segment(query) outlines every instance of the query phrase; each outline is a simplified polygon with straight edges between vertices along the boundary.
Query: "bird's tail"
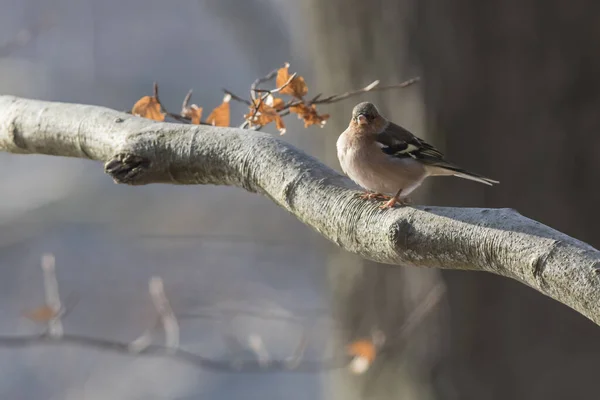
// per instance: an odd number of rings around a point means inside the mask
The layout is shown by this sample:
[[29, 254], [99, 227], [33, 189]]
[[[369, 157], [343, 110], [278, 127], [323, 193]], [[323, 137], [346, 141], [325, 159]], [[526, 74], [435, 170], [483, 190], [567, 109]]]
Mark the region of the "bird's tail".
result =
[[478, 182], [492, 186], [494, 184], [499, 184], [499, 181], [494, 180], [475, 173], [470, 172], [454, 165], [449, 163], [442, 163], [444, 164], [432, 165], [428, 166], [429, 172], [432, 176], [454, 176]]

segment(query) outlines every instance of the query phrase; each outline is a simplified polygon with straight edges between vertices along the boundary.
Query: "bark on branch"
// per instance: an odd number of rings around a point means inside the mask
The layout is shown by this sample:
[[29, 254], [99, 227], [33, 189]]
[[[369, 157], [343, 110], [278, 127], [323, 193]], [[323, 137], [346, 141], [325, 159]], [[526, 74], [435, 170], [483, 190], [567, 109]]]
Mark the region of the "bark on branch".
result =
[[517, 280], [567, 305], [600, 325], [600, 252], [591, 246], [525, 217], [510, 209], [447, 208], [441, 207], [408, 207], [382, 211], [375, 204], [356, 198], [357, 188], [351, 181], [279, 138], [267, 134], [237, 129], [155, 122], [97, 106], [59, 103], [0, 96], [0, 150], [20, 154], [41, 154], [92, 159], [105, 162], [105, 171], [118, 183], [137, 185], [156, 183], [229, 185], [265, 195], [345, 250], [382, 263], [490, 272]]

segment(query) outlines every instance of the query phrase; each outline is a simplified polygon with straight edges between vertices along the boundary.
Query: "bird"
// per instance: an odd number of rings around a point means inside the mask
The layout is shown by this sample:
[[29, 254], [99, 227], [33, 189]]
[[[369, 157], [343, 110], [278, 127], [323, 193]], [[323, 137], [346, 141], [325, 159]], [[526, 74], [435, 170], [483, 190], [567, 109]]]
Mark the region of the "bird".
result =
[[340, 134], [336, 144], [338, 158], [342, 169], [349, 178], [367, 191], [359, 196], [364, 199], [388, 200], [380, 208], [384, 209], [411, 203], [408, 195], [421, 185], [428, 176], [454, 176], [482, 183], [491, 186], [500, 182], [463, 169], [447, 161], [442, 153], [433, 146], [405, 129], [382, 116], [375, 105], [369, 102], [361, 102], [354, 107], [348, 128]]

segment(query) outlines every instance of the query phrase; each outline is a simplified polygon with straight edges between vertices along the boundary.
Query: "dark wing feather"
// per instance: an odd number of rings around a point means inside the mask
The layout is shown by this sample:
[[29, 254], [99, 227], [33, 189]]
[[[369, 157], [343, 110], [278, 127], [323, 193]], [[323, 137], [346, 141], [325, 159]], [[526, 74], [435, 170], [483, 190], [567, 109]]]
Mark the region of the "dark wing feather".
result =
[[445, 160], [443, 154], [434, 147], [423, 140], [419, 138], [400, 126], [390, 122], [383, 132], [379, 133], [376, 140], [382, 145], [381, 150], [386, 154], [392, 157], [399, 158], [412, 158], [421, 162], [424, 164], [455, 172], [455, 176], [470, 179], [490, 185], [499, 182], [465, 170]]
[[384, 153], [397, 158], [405, 158], [409, 157], [421, 161], [426, 164], [434, 165], [443, 164], [447, 164], [442, 153], [430, 144], [419, 138], [400, 126], [390, 122], [384, 131], [378, 134], [377, 141], [382, 145], [382, 150]]

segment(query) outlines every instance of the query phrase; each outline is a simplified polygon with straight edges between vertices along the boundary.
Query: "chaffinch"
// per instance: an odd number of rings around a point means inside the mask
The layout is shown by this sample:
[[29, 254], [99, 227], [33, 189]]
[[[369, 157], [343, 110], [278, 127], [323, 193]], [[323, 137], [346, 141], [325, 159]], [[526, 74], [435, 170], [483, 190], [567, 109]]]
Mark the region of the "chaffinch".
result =
[[389, 200], [380, 208], [392, 208], [398, 203], [402, 205], [409, 203], [407, 196], [420, 185], [429, 176], [455, 176], [486, 184], [490, 186], [499, 182], [465, 170], [445, 160], [443, 154], [432, 146], [400, 126], [386, 120], [372, 103], [364, 102], [354, 107], [348, 128], [341, 134], [337, 141], [337, 152], [340, 164], [344, 172], [356, 183], [368, 191], [360, 198], [369, 199]]

